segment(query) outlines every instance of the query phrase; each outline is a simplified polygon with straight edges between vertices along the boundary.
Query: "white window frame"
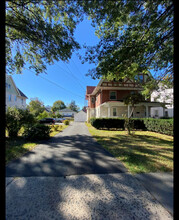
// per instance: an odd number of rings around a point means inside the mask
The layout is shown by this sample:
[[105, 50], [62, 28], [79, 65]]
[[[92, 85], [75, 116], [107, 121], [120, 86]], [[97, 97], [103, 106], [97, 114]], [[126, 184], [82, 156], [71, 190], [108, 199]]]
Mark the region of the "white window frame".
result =
[[[117, 109], [116, 107], [111, 108], [113, 109], [113, 113], [112, 111], [113, 116], [117, 116]], [[115, 113], [116, 115], [114, 115], [114, 111]], [[115, 112], [114, 110], [115, 108]]]

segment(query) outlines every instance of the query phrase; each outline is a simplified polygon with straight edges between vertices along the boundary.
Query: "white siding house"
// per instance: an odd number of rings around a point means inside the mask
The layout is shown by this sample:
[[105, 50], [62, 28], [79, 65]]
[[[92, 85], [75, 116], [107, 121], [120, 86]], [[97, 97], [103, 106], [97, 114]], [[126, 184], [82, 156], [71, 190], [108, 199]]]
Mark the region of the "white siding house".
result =
[[159, 88], [159, 90], [158, 91], [154, 91], [151, 95], [151, 101], [156, 101], [168, 103], [169, 104], [164, 107], [166, 108], [158, 107], [152, 107], [151, 110], [151, 117], [159, 118], [162, 117], [173, 117], [173, 88], [167, 88], [163, 87], [160, 83]]
[[76, 112], [70, 109], [66, 108], [64, 109], [59, 110], [59, 114], [63, 116], [64, 117], [74, 117], [74, 115]]
[[12, 76], [8, 75], [6, 75], [6, 104], [5, 102], [6, 106], [6, 110], [8, 106], [9, 107], [15, 107], [23, 109], [27, 108], [26, 107], [26, 99], [28, 99], [22, 91], [18, 88], [16, 86], [12, 78]]

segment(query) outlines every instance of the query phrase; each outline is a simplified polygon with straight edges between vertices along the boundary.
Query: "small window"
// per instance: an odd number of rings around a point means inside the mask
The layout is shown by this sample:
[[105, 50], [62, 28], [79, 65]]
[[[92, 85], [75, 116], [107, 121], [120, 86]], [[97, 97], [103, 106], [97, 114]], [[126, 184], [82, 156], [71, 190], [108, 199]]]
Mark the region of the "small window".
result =
[[21, 104], [23, 104], [23, 99], [21, 99]]
[[9, 95], [9, 101], [11, 101], [11, 95]]
[[110, 100], [116, 100], [117, 99], [116, 94], [116, 93], [117, 92], [114, 91], [110, 92]]
[[91, 103], [94, 104], [95, 102], [95, 98], [93, 96], [91, 99]]
[[168, 117], [168, 111], [165, 111], [165, 117]]
[[155, 110], [155, 117], [158, 117], [158, 110]]
[[113, 116], [116, 116], [117, 114], [116, 108], [113, 108]]
[[15, 94], [14, 99], [16, 102], [17, 100], [17, 96]]

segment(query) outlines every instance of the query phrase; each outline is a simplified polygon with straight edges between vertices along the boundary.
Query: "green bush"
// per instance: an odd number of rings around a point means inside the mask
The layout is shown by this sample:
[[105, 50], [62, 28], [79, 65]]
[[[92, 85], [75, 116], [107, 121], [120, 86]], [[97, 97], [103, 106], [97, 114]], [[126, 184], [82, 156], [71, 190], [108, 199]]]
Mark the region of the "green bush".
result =
[[66, 125], [69, 125], [70, 121], [69, 123], [69, 120], [65, 120], [62, 122]]
[[61, 127], [61, 125], [51, 125], [50, 127], [52, 131], [58, 131]]
[[90, 121], [91, 125], [95, 127], [97, 129], [116, 129], [120, 130], [120, 129], [124, 130], [126, 127], [126, 130], [129, 126], [130, 125], [132, 130], [145, 130], [152, 131], [168, 135], [173, 135], [173, 119], [166, 119], [140, 118], [130, 118], [130, 120], [128, 121], [123, 118], [91, 118]]
[[90, 121], [91, 125], [98, 129], [120, 129], [124, 130], [124, 119], [120, 118], [91, 118]]
[[43, 124], [36, 124], [30, 127], [26, 127], [25, 130], [23, 134], [25, 138], [25, 139], [30, 140], [41, 140], [48, 139], [50, 134], [50, 127]]
[[30, 110], [24, 109], [20, 109], [13, 107], [8, 107], [6, 114], [6, 127], [8, 131], [9, 137], [17, 137], [18, 135], [19, 130], [23, 127], [22, 126], [26, 127], [34, 123], [35, 123], [35, 117], [28, 111]]
[[144, 119], [144, 123], [148, 131], [152, 131], [168, 135], [173, 135], [173, 119], [156, 119], [150, 118], [148, 119]]

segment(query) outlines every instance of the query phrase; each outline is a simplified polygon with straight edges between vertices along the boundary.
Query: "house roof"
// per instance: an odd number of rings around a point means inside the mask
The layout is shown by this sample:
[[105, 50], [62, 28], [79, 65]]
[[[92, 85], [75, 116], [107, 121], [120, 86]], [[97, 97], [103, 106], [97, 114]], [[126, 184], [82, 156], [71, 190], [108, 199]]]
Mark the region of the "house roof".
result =
[[20, 96], [21, 96], [28, 99], [27, 95], [26, 97], [25, 95], [18, 87], [17, 89], [20, 94]]
[[66, 108], [64, 109], [59, 110], [59, 112], [70, 112], [74, 113], [76, 112], [68, 108]]
[[17, 93], [17, 95], [25, 98], [28, 99], [27, 95], [26, 97], [25, 94], [18, 88], [17, 87], [12, 77], [13, 76], [7, 75], [6, 76], [6, 80], [7, 78], [10, 79]]
[[86, 94], [91, 94], [94, 90], [96, 87], [97, 86], [87, 86]]

